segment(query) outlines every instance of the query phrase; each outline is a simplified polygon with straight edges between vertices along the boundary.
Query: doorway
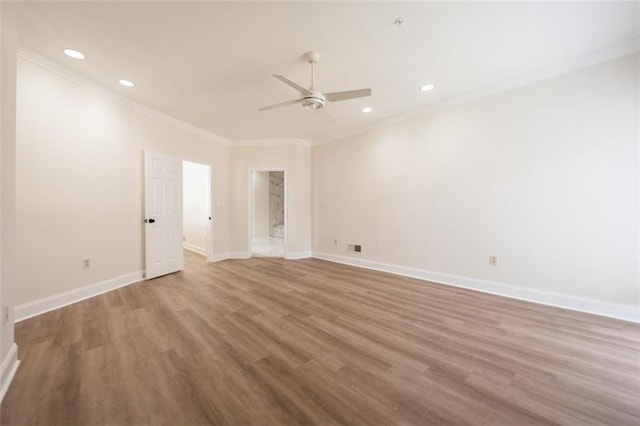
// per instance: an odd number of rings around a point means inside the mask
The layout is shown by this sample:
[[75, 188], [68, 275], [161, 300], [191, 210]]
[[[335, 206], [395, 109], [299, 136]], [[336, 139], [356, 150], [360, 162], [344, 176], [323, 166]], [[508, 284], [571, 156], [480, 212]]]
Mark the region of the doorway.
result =
[[208, 259], [212, 252], [211, 200], [211, 168], [209, 165], [188, 161], [183, 161], [183, 238], [182, 245], [184, 249], [204, 256]]
[[252, 170], [250, 174], [250, 205], [251, 211], [248, 230], [249, 238], [249, 245], [251, 256], [260, 257], [284, 257], [286, 244], [286, 199], [285, 171], [281, 169], [277, 170]]

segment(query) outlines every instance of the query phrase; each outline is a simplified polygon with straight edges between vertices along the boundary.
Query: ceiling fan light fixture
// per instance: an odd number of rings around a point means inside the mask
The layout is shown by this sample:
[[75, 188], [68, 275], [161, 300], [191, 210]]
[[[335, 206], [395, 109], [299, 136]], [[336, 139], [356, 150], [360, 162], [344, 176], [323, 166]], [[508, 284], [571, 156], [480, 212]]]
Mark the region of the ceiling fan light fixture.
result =
[[310, 96], [302, 97], [301, 102], [302, 106], [306, 109], [311, 109], [315, 110], [319, 109], [323, 107], [325, 103], [325, 99], [323, 95], [318, 91], [312, 91]]
[[427, 92], [433, 90], [435, 86], [432, 84], [428, 84], [421, 86], [420, 90], [423, 92]]

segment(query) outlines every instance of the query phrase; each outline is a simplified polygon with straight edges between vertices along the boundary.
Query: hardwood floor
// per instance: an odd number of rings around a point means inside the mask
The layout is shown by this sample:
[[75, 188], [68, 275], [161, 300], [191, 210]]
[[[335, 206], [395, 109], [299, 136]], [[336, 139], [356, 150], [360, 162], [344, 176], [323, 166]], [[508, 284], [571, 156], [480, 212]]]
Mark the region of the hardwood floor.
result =
[[294, 261], [271, 258], [257, 258], [206, 264], [201, 256], [186, 252], [186, 271], [126, 287], [16, 324], [16, 333], [21, 365], [0, 410], [2, 425], [47, 424], [165, 424], [169, 425], [228, 424], [486, 424], [497, 425], [558, 424], [587, 425], [591, 424], [640, 425], [640, 329], [638, 325], [311, 259]]

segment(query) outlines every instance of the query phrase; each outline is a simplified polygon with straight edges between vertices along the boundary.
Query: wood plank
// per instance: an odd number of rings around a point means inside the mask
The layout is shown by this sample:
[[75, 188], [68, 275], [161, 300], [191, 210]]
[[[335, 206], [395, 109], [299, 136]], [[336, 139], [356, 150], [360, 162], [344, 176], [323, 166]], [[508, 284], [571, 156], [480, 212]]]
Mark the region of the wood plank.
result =
[[202, 256], [186, 251], [185, 271], [129, 286], [17, 323], [16, 334], [21, 365], [0, 408], [0, 425], [33, 424], [260, 424], [519, 424], [640, 424], [640, 325], [631, 323], [313, 259], [294, 261], [270, 258], [224, 261], [208, 265]]

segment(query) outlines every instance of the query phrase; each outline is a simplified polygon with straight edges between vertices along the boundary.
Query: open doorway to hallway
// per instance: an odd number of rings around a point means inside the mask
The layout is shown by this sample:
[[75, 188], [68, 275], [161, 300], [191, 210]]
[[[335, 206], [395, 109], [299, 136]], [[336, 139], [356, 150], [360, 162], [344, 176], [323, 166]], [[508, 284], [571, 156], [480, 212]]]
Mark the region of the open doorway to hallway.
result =
[[261, 170], [253, 172], [253, 209], [252, 216], [253, 220], [251, 244], [251, 255], [266, 257], [285, 257], [285, 237], [286, 233], [285, 212], [285, 172], [281, 170]]
[[195, 252], [208, 258], [212, 251], [211, 201], [211, 167], [208, 165], [187, 161], [183, 161], [183, 248], [192, 252]]

